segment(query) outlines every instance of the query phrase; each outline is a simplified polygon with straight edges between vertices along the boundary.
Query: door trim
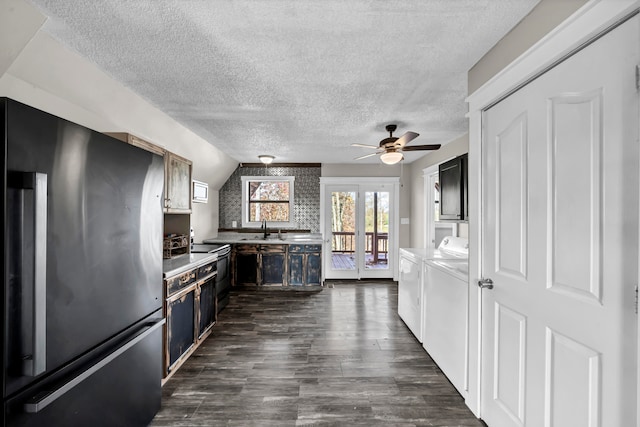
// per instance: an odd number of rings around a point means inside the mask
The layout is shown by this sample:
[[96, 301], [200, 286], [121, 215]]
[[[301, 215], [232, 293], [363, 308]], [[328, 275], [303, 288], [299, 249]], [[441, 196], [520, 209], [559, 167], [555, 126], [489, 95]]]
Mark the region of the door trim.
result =
[[[387, 184], [393, 186], [393, 206], [390, 214], [393, 219], [390, 225], [392, 233], [390, 245], [393, 250], [393, 258], [390, 257], [390, 263], [389, 267], [392, 273], [394, 282], [398, 280], [399, 250], [399, 225], [400, 219], [399, 217], [400, 177], [320, 177], [320, 231], [323, 237], [323, 246], [331, 243], [325, 232], [326, 216], [326, 186], [331, 185], [356, 186], [365, 186], [379, 184]], [[326, 269], [323, 264], [322, 273], [322, 280], [324, 283]], [[326, 256], [322, 263], [326, 263]]]
[[[475, 320], [476, 328], [469, 327], [469, 394], [465, 402], [475, 416], [482, 418], [480, 399], [481, 352], [482, 306], [479, 289], [475, 284], [482, 276], [482, 259], [480, 251], [482, 244], [482, 173], [481, 167], [483, 126], [482, 117], [484, 111], [499, 100], [542, 73], [561, 59], [571, 55], [621, 22], [636, 14], [640, 6], [640, 0], [591, 0], [472, 94], [466, 100], [469, 105], [469, 171], [469, 310], [468, 317], [471, 325]], [[638, 414], [640, 414], [640, 391], [638, 401]], [[638, 336], [640, 346], [640, 320]], [[640, 367], [640, 359], [636, 363]]]
[[423, 221], [424, 225], [424, 247], [428, 248], [432, 247], [432, 243], [435, 238], [435, 229], [430, 226], [435, 221], [434, 214], [434, 206], [435, 198], [433, 194], [434, 190], [431, 186], [431, 177], [437, 173], [438, 173], [438, 164], [423, 169], [424, 195], [424, 201], [425, 205], [424, 210], [424, 217]]

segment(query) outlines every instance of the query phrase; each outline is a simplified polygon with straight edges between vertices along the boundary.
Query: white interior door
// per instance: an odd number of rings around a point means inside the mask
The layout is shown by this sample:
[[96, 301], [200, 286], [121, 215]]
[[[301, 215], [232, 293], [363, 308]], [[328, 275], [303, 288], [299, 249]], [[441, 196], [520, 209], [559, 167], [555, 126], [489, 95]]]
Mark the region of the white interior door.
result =
[[324, 273], [327, 279], [393, 278], [397, 254], [397, 217], [395, 195], [395, 185], [391, 183], [361, 183], [357, 184], [329, 185], [324, 186], [324, 236], [325, 240], [324, 251]]
[[634, 290], [638, 276], [638, 101], [635, 83], [635, 68], [639, 61], [639, 19], [637, 15], [483, 113], [482, 206], [483, 276], [493, 280], [493, 289], [482, 289], [481, 416], [490, 427], [513, 426], [623, 426], [636, 424], [636, 363], [637, 333]]

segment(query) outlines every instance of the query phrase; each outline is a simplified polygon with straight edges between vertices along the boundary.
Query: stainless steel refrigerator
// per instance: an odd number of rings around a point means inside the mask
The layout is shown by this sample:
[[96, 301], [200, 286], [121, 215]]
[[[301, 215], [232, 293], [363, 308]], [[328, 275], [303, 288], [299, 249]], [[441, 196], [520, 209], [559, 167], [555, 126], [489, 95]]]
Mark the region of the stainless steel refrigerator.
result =
[[147, 426], [160, 407], [162, 363], [162, 227], [163, 158], [159, 156], [7, 98], [0, 98], [0, 138], [3, 142], [2, 207], [4, 252], [3, 263], [3, 383], [4, 426]]

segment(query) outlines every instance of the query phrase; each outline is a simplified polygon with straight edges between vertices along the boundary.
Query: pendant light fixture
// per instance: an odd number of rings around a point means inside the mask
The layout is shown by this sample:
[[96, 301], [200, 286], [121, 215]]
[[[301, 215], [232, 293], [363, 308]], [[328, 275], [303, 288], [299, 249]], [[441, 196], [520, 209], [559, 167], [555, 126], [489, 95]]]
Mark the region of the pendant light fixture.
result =
[[261, 162], [266, 165], [272, 163], [275, 158], [274, 156], [270, 155], [259, 155], [258, 157]]

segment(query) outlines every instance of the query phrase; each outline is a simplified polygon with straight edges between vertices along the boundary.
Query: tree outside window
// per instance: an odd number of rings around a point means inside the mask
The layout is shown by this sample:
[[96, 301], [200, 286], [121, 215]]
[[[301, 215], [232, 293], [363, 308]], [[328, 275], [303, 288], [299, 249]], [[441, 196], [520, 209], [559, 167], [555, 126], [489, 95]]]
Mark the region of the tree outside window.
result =
[[294, 226], [292, 219], [293, 195], [293, 191], [294, 177], [242, 177], [243, 187], [243, 226], [260, 226], [265, 219], [269, 226], [276, 226], [289, 227]]

